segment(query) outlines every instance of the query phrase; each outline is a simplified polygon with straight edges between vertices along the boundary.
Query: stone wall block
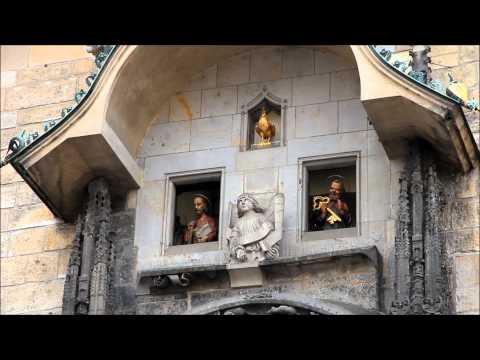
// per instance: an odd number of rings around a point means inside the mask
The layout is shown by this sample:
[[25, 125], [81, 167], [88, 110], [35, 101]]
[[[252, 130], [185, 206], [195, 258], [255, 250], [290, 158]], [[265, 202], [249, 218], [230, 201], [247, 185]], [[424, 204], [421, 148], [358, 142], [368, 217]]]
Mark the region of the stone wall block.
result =
[[201, 116], [203, 117], [218, 116], [223, 115], [232, 114], [236, 113], [237, 105], [237, 91], [236, 87], [225, 87], [221, 88], [206, 90], [202, 91], [202, 103]]
[[479, 62], [480, 58], [480, 46], [478, 45], [462, 45], [461, 47], [460, 45], [459, 59], [460, 63], [465, 63], [475, 61]]
[[1, 314], [7, 314], [31, 312], [35, 311], [36, 312], [48, 309], [58, 308], [62, 306], [62, 301], [64, 284], [64, 280], [60, 279], [41, 283], [31, 283], [15, 286], [3, 287], [1, 293]]
[[8, 230], [15, 230], [25, 228], [54, 224], [62, 221], [55, 217], [46, 206], [42, 204], [32, 205], [19, 208], [12, 209], [9, 218]]
[[16, 78], [17, 72], [15, 71], [1, 71], [0, 76], [0, 87], [2, 90], [6, 88], [11, 87], [16, 85]]
[[250, 72], [250, 52], [246, 52], [232, 57], [218, 64], [217, 82], [217, 86], [220, 87], [237, 85], [249, 82]]
[[158, 155], [188, 151], [189, 147], [190, 133], [190, 122], [180, 122], [162, 123], [153, 125], [149, 130], [144, 140], [140, 153], [142, 157], [148, 157]]
[[282, 80], [260, 82], [258, 83], [251, 83], [243, 85], [238, 86], [238, 107], [237, 111], [240, 112], [243, 105], [247, 105], [251, 101], [258, 95], [262, 93], [264, 87], [266, 87], [269, 92], [278, 97], [282, 99], [286, 99], [290, 104], [292, 100], [292, 79], [280, 79]]
[[262, 81], [277, 80], [281, 78], [282, 74], [282, 53], [281, 49], [275, 48], [271, 49], [263, 49], [252, 52], [251, 59], [251, 68], [250, 81], [254, 82], [257, 81]]
[[358, 70], [349, 70], [347, 71], [343, 71], [332, 73], [331, 98], [333, 100], [342, 100], [347, 99], [360, 98], [360, 81], [359, 77]]
[[34, 123], [43, 122], [48, 119], [55, 118], [60, 118], [62, 109], [73, 105], [75, 101], [71, 100], [65, 102], [57, 103], [49, 105], [37, 106], [29, 108], [18, 110], [18, 125], [24, 125]]
[[338, 106], [337, 102], [330, 102], [330, 103], [311, 105], [296, 107], [295, 120], [296, 125], [295, 130], [295, 136], [298, 138], [307, 138], [313, 136], [332, 134], [338, 133]]
[[351, 69], [355, 68], [355, 65], [340, 57], [327, 51], [319, 50], [315, 50], [315, 74], [323, 74], [338, 71]]
[[232, 122], [233, 120], [231, 115], [214, 117], [193, 120], [192, 125], [190, 143], [190, 151], [193, 151], [232, 146], [231, 142], [232, 138], [231, 134], [232, 130]]
[[61, 79], [67, 78], [73, 75], [78, 75], [91, 72], [95, 66], [93, 60], [89, 59], [84, 59], [73, 62], [54, 64], [50, 65], [46, 64], [18, 71], [16, 84], [21, 85], [33, 82]]
[[314, 50], [312, 49], [297, 47], [291, 47], [283, 51], [282, 77], [295, 77], [309, 75], [313, 75], [315, 71], [314, 60]]
[[75, 94], [76, 89], [77, 79], [73, 77], [67, 79], [39, 82], [35, 82], [28, 85], [15, 86], [6, 90], [6, 109], [11, 110], [33, 107], [34, 106], [49, 104], [68, 101], [73, 99]]
[[315, 104], [328, 102], [330, 98], [330, 74], [326, 74], [322, 75], [317, 75], [294, 78], [293, 81], [293, 103], [295, 106]]
[[0, 112], [1, 129], [15, 128], [17, 125], [17, 112], [13, 111], [9, 112]]
[[201, 91], [193, 91], [187, 92], [179, 93], [171, 97], [170, 101], [169, 120], [174, 121], [191, 120], [195, 118], [199, 118], [201, 113]]
[[0, 207], [0, 208], [4, 209], [5, 208], [10, 208], [14, 206], [15, 205], [16, 191], [16, 184], [9, 184], [7, 185], [2, 185], [0, 189], [1, 190]]
[[245, 192], [250, 193], [257, 193], [278, 192], [278, 169], [274, 168], [264, 168], [262, 169], [251, 170], [245, 172]]
[[286, 165], [287, 155], [287, 149], [284, 147], [278, 147], [276, 148], [255, 150], [251, 151], [238, 152], [236, 156], [236, 170], [239, 171], [254, 169], [258, 169], [272, 167], [278, 167]]
[[343, 132], [358, 131], [367, 130], [368, 126], [368, 117], [366, 112], [360, 100], [356, 99], [355, 100], [339, 101], [339, 132]]
[[18, 184], [17, 182], [16, 204], [18, 206], [22, 206], [26, 205], [37, 204], [41, 202], [41, 200], [40, 199], [30, 187], [29, 185], [23, 182], [19, 182]]
[[55, 252], [47, 252], [49, 253], [44, 253], [14, 257], [2, 258], [1, 281], [2, 287], [21, 284], [27, 282], [40, 282], [55, 279], [57, 276], [57, 270], [58, 254]]
[[188, 84], [185, 88], [186, 91], [206, 89], [211, 89], [217, 87], [217, 64], [212, 66], [191, 78]]

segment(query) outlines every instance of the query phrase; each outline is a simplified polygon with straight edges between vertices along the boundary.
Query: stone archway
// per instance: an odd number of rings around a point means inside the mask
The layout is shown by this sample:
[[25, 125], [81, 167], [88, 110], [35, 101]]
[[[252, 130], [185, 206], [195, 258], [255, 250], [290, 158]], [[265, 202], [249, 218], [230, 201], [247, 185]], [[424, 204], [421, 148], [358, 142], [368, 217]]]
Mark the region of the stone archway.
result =
[[366, 309], [357, 305], [335, 301], [314, 298], [306, 295], [286, 293], [272, 293], [263, 291], [256, 294], [241, 295], [225, 298], [207, 303], [203, 305], [197, 306], [183, 314], [186, 315], [380, 315], [381, 313], [375, 310]]

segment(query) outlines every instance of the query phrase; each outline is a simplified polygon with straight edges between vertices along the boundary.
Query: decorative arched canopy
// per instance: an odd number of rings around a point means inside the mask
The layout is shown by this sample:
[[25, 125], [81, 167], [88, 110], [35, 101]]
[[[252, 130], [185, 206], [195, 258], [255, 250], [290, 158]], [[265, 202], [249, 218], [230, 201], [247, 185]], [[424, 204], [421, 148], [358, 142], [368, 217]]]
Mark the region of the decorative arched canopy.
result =
[[[160, 108], [170, 97], [185, 87], [191, 77], [205, 69], [227, 58], [253, 48], [249, 46], [118, 46], [105, 63], [94, 84], [86, 93], [79, 105], [51, 130], [21, 151], [7, 159], [55, 214], [67, 220], [73, 220], [80, 207], [86, 185], [94, 178], [102, 176], [110, 183], [113, 198], [125, 196], [128, 191], [142, 186], [143, 171], [136, 161], [138, 151], [148, 129]], [[479, 152], [460, 106], [453, 101], [410, 80], [383, 63], [368, 46], [316, 46], [315, 48], [338, 55], [358, 68], [361, 86], [361, 100], [375, 129], [389, 157], [393, 158], [404, 154], [409, 140], [418, 137], [429, 141], [440, 155], [442, 160], [465, 172], [478, 165]]]

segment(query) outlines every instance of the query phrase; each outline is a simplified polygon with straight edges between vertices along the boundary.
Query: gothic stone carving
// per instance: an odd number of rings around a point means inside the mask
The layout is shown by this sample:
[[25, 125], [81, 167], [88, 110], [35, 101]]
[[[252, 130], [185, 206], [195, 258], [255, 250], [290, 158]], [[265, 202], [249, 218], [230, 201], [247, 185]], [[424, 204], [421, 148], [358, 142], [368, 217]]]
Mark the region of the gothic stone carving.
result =
[[63, 314], [104, 314], [109, 312], [112, 283], [111, 275], [113, 260], [113, 244], [109, 238], [111, 211], [110, 197], [108, 186], [105, 180], [101, 178], [90, 182], [88, 189], [89, 196], [87, 208], [84, 214], [78, 216], [75, 237], [64, 288], [63, 309]]
[[267, 207], [263, 208], [260, 204], [258, 199], [254, 195], [244, 193], [237, 198], [236, 206], [230, 203], [230, 224], [227, 230], [227, 237], [232, 260], [235, 262], [256, 262], [275, 258], [279, 256], [279, 242], [282, 236], [283, 224], [284, 198], [283, 194], [276, 194], [271, 198]]
[[446, 272], [442, 264], [444, 249], [439, 235], [440, 217], [440, 203], [439, 196], [441, 188], [437, 175], [435, 161], [429, 146], [415, 141], [411, 147], [411, 151], [407, 173], [402, 175], [400, 179], [399, 212], [395, 242], [395, 300], [392, 304], [391, 314], [439, 314], [446, 313], [447, 293]]

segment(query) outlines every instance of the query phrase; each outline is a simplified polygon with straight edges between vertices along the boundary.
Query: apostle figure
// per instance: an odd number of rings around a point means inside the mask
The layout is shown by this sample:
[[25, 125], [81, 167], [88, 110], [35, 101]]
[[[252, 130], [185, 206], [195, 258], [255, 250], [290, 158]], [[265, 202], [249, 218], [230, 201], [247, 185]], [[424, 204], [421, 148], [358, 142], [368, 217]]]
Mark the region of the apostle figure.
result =
[[319, 203], [314, 205], [314, 211], [312, 215], [310, 223], [311, 231], [328, 230], [345, 228], [351, 226], [352, 218], [348, 204], [342, 199], [345, 192], [344, 182], [342, 176], [332, 176], [328, 178], [331, 179], [329, 189], [329, 194], [325, 201], [319, 201]]
[[215, 219], [208, 215], [210, 207], [210, 200], [205, 195], [199, 194], [195, 194], [193, 200], [196, 218], [188, 224], [184, 234], [184, 244], [191, 244], [208, 242], [217, 240], [217, 227]]

